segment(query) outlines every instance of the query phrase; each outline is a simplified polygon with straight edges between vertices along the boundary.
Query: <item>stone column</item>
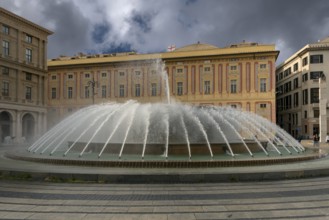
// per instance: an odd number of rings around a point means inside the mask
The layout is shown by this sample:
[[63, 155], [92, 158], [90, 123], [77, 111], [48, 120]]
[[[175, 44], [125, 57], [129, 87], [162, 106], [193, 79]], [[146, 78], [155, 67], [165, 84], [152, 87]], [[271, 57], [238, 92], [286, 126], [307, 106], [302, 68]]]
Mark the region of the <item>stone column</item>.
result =
[[37, 115], [37, 123], [35, 123], [37, 127], [35, 135], [35, 138], [39, 138], [42, 135], [43, 131], [43, 114], [42, 112], [38, 112]]
[[325, 141], [327, 133], [327, 110], [326, 110], [328, 98], [327, 100], [328, 92], [327, 89], [327, 81], [325, 77], [325, 75], [323, 75], [323, 76], [319, 78], [319, 97], [320, 115], [319, 120], [320, 132], [319, 137], [320, 135], [320, 143], [325, 143]]
[[22, 125], [21, 116], [22, 112], [21, 111], [17, 111], [16, 116], [16, 136], [15, 136], [18, 143], [21, 143], [22, 139]]
[[43, 124], [42, 135], [47, 131], [47, 114], [46, 113], [42, 113], [43, 120]]
[[[14, 142], [17, 142], [18, 138], [17, 140], [17, 110], [16, 112], [15, 110], [14, 115], [12, 115], [12, 120], [10, 122], [10, 135], [13, 137], [15, 137]], [[0, 135], [1, 137], [1, 133]], [[1, 143], [1, 139], [0, 141]]]

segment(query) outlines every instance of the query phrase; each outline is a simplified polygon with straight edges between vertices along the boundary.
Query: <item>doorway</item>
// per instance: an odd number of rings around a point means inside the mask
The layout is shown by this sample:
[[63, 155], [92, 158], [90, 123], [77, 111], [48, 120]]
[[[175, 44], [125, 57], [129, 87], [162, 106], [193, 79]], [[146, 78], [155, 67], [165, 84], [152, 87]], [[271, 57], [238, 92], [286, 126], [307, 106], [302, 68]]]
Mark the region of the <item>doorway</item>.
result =
[[34, 133], [35, 121], [32, 115], [28, 113], [29, 114], [25, 114], [22, 119], [22, 137], [24, 137], [27, 142], [31, 141], [34, 137]]
[[4, 111], [0, 113], [0, 141], [1, 143], [4, 142], [5, 138], [11, 136], [11, 116], [8, 112]]

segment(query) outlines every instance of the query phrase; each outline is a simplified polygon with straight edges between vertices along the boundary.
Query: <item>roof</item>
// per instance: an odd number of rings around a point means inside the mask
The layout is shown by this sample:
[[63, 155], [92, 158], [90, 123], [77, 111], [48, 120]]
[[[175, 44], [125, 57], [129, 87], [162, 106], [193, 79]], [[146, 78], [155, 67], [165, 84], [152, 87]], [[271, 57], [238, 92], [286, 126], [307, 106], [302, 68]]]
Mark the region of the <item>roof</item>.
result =
[[208, 44], [203, 44], [199, 42], [198, 43], [185, 46], [177, 49], [172, 52], [176, 52], [191, 51], [205, 50], [218, 49], [218, 47]]
[[207, 44], [202, 44], [198, 43], [198, 44], [187, 45], [172, 52], [157, 53], [151, 54], [138, 54], [134, 52], [127, 53], [123, 55], [121, 54], [111, 54], [95, 55], [67, 57], [62, 57], [54, 59], [48, 61], [48, 67], [57, 66], [81, 65], [86, 64], [96, 64], [107, 63], [124, 62], [137, 61], [148, 60], [161, 59], [166, 60], [182, 58], [204, 57], [223, 56], [230, 56], [240, 54], [271, 53], [275, 53], [276, 58], [280, 52], [275, 50], [275, 45], [270, 44], [266, 45], [258, 45], [239, 47], [232, 47], [220, 48]]
[[11, 12], [1, 7], [0, 8], [0, 12], [4, 14], [9, 15], [11, 17], [13, 17], [19, 20], [19, 21], [31, 26], [32, 26], [43, 32], [44, 32], [49, 35], [53, 34], [53, 32], [45, 28], [30, 21]]
[[276, 69], [279, 69], [283, 67], [287, 64], [288, 64], [293, 61], [297, 57], [299, 57], [303, 55], [307, 52], [309, 51], [324, 50], [329, 50], [329, 37], [327, 37], [317, 42], [305, 45], [305, 46], [296, 52], [280, 64], [278, 65]]

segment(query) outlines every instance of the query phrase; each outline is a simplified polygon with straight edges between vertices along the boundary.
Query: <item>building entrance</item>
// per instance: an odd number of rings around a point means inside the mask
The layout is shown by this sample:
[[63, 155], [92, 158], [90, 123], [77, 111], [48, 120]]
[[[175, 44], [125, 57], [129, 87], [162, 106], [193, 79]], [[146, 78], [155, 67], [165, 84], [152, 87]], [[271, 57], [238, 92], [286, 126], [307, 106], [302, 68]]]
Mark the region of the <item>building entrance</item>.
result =
[[1, 143], [4, 142], [5, 138], [11, 136], [11, 117], [9, 113], [4, 111], [0, 113], [0, 141]]
[[22, 123], [22, 137], [24, 137], [26, 141], [30, 141], [32, 140], [34, 136], [34, 132], [35, 122], [33, 116], [30, 114], [26, 114], [23, 116]]

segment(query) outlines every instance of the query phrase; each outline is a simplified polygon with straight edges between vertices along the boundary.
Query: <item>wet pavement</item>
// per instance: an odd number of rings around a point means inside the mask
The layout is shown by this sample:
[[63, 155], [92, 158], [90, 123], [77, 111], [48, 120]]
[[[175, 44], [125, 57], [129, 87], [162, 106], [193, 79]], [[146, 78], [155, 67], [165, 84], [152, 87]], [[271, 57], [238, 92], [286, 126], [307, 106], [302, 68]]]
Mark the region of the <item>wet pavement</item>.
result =
[[44, 182], [10, 181], [6, 180], [0, 181], [0, 218], [5, 219], [115, 219], [162, 219], [166, 220], [177, 219], [305, 219], [329, 219], [329, 177], [321, 178], [263, 182], [181, 184], [106, 184], [70, 183], [50, 183]]

